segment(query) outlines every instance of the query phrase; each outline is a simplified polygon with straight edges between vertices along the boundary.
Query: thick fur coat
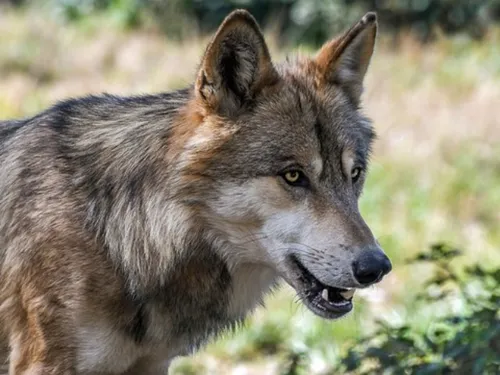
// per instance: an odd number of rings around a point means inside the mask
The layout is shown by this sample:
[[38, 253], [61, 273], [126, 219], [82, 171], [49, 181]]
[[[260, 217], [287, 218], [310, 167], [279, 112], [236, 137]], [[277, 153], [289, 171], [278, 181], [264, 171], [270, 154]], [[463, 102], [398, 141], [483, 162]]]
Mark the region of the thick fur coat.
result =
[[27, 120], [0, 122], [0, 346], [7, 349], [10, 375], [165, 374], [172, 358], [191, 353], [212, 336], [242, 320], [282, 278], [287, 281], [312, 311], [326, 319], [340, 317], [352, 309], [352, 290], [377, 282], [391, 267], [359, 213], [357, 203], [363, 184], [374, 130], [360, 111], [361, 85], [372, 53], [376, 34], [376, 17], [371, 12], [344, 34], [326, 44], [315, 57], [294, 58], [282, 64], [273, 64], [259, 26], [246, 11], [237, 11], [228, 16], [205, 51], [194, 85], [176, 92], [128, 98], [106, 95], [67, 100]]

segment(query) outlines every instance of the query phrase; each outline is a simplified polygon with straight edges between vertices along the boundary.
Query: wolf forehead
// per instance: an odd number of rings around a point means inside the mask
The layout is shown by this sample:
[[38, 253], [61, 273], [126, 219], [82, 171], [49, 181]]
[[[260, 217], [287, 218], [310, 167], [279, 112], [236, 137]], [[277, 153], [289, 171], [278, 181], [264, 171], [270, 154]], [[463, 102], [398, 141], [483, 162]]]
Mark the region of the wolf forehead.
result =
[[341, 87], [322, 87], [315, 82], [314, 67], [308, 66], [308, 58], [293, 58], [275, 66], [280, 77], [274, 85], [266, 88], [256, 96], [250, 106], [235, 119], [238, 131], [231, 134], [220, 150], [220, 160], [227, 160], [227, 153], [247, 154], [244, 159], [253, 169], [256, 174], [265, 173], [278, 162], [295, 161], [306, 165], [319, 156], [325, 167], [339, 164], [339, 156], [347, 149], [362, 167], [367, 163], [375, 133], [370, 119], [364, 116], [358, 104], [351, 101]]

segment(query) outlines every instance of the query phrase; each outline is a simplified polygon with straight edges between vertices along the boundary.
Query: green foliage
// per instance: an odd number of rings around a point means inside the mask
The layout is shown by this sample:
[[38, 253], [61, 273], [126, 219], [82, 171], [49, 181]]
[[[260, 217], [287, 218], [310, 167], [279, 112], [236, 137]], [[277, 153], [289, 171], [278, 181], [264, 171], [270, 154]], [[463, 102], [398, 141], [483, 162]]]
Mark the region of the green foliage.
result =
[[355, 343], [341, 359], [341, 364], [336, 371], [363, 374], [381, 373], [394, 374], [495, 374], [500, 373], [500, 269], [488, 269], [481, 265], [470, 265], [460, 272], [449, 262], [460, 254], [458, 250], [439, 244], [432, 247], [431, 252], [419, 254], [412, 262], [431, 262], [435, 268], [434, 275], [425, 283], [427, 292], [419, 296], [420, 306], [425, 306], [430, 304], [441, 305], [446, 302], [456, 305], [456, 311], [435, 320], [424, 333], [409, 325], [393, 326], [380, 322], [375, 333]]
[[254, 329], [250, 330], [236, 352], [234, 354], [242, 360], [250, 360], [255, 357], [257, 353], [264, 355], [273, 355], [281, 351], [286, 342], [287, 334], [290, 334], [287, 331], [287, 326], [282, 322], [270, 320], [271, 321], [266, 321], [261, 324], [256, 324]]
[[107, 13], [110, 18], [114, 18], [120, 24], [128, 28], [132, 28], [141, 24], [144, 16], [145, 4], [142, 0], [50, 0], [49, 4], [63, 20], [71, 22], [81, 21], [90, 16], [103, 13]]
[[319, 44], [352, 24], [366, 11], [374, 10], [378, 12], [384, 31], [396, 34], [402, 30], [411, 30], [424, 41], [432, 38], [437, 28], [448, 34], [463, 31], [478, 38], [484, 35], [489, 23], [500, 20], [500, 0], [333, 0], [49, 0], [49, 4], [58, 10], [63, 19], [70, 21], [78, 21], [90, 15], [106, 12], [126, 27], [135, 27], [151, 20], [171, 37], [183, 37], [198, 32], [212, 32], [230, 11], [237, 8], [245, 8], [252, 12], [258, 21], [277, 33], [284, 41], [295, 43]]
[[301, 352], [293, 351], [288, 354], [287, 362], [282, 370], [280, 375], [305, 375], [306, 371], [303, 366], [305, 362], [305, 353]]

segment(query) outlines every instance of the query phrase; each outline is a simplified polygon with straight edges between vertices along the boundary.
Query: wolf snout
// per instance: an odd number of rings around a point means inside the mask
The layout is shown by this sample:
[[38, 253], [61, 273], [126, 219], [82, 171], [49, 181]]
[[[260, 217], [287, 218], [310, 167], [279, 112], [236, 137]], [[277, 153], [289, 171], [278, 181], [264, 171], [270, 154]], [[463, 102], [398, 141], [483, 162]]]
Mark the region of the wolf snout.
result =
[[374, 249], [364, 250], [353, 263], [353, 272], [356, 279], [361, 285], [366, 286], [379, 282], [382, 278], [392, 270], [392, 265], [389, 259], [379, 247]]

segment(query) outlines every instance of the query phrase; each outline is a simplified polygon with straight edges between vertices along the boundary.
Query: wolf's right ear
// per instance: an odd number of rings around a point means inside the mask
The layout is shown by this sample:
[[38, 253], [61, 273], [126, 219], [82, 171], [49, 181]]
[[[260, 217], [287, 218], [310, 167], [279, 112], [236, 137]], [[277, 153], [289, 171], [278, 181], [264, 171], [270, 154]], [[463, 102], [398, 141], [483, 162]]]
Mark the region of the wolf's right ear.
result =
[[197, 78], [195, 86], [196, 94], [206, 107], [219, 114], [226, 116], [231, 116], [235, 114], [265, 86], [275, 82], [277, 75], [272, 63], [268, 49], [261, 31], [255, 19], [246, 10], [236, 10], [226, 17], [205, 52]]

